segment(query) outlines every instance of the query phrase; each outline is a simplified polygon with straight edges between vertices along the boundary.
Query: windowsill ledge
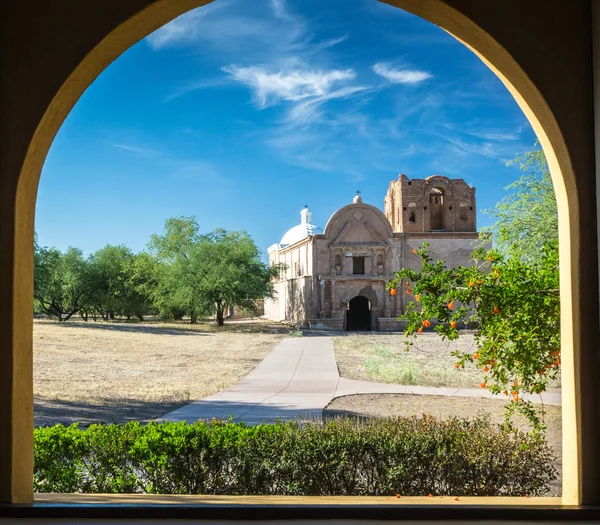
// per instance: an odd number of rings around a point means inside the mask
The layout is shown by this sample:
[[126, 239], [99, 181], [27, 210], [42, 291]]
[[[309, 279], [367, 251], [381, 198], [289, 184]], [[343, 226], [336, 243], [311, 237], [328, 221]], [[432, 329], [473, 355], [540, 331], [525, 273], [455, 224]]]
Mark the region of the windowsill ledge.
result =
[[0, 517], [103, 519], [138, 518], [143, 519], [179, 518], [216, 519], [345, 519], [362, 520], [383, 519], [412, 520], [416, 519], [447, 520], [520, 520], [537, 521], [600, 520], [600, 507], [563, 506], [560, 497], [460, 497], [458, 501], [451, 497], [376, 497], [234, 496], [119, 494], [36, 494], [33, 504], [17, 505], [0, 505]]

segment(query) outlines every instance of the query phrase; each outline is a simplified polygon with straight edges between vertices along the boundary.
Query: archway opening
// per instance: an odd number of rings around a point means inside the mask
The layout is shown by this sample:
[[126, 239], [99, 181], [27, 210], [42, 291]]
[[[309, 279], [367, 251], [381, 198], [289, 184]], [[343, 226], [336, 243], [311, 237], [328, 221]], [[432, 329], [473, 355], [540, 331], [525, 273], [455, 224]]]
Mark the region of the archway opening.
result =
[[[511, 90], [522, 106], [527, 108], [528, 116], [536, 122], [536, 130], [542, 134], [542, 144], [550, 154], [551, 167], [556, 180], [561, 182], [559, 203], [564, 224], [561, 233], [565, 248], [561, 250], [563, 281], [570, 286], [563, 286], [563, 301], [567, 308], [563, 342], [571, 343], [568, 347], [573, 349], [566, 372], [567, 376], [572, 376], [587, 356], [587, 347], [594, 348], [593, 341], [581, 351], [581, 340], [591, 337], [585, 329], [586, 323], [581, 322], [581, 316], [586, 312], [586, 308], [580, 308], [579, 285], [584, 280], [580, 274], [589, 275], [581, 265], [578, 244], [579, 237], [580, 207], [576, 191], [567, 192], [567, 186], [572, 190], [576, 187], [573, 171], [570, 165], [569, 148], [564, 144], [560, 130], [554, 121], [554, 114], [546, 109], [542, 96], [528, 88], [535, 83], [523, 80], [520, 70], [516, 73], [510, 71], [514, 65], [512, 60], [503, 61], [504, 50], [500, 47], [490, 47], [487, 35], [473, 30], [472, 22], [460, 24], [462, 17], [448, 15], [440, 1], [440, 5], [427, 3], [411, 8], [426, 18], [439, 24], [463, 39], [499, 68], [501, 72], [509, 77], [507, 83], [515, 82], [516, 86]], [[75, 89], [63, 89], [57, 99], [51, 119], [44, 117], [40, 130], [32, 144], [22, 172], [28, 179], [19, 186], [20, 195], [16, 216], [15, 252], [20, 259], [31, 259], [29, 246], [33, 234], [32, 221], [27, 218], [31, 216], [31, 204], [34, 200], [35, 186], [29, 179], [36, 177], [37, 170], [35, 164], [39, 162], [45, 151], [43, 144], [52, 134], [52, 128], [49, 133], [47, 127], [59, 125], [63, 115], [80, 89], [77, 85]], [[177, 2], [165, 3], [163, 8], [150, 10], [152, 16], [142, 13], [143, 20], [136, 20], [137, 31], [126, 31], [124, 26], [118, 32], [117, 46], [100, 45], [82, 65], [85, 74], [73, 75], [76, 80], [69, 79], [68, 85], [75, 83], [88, 84], [97, 73], [116, 54], [127, 48], [127, 40], [133, 41], [149, 31], [149, 27], [156, 27], [158, 17], [163, 23], [184, 9], [179, 1], [180, 7], [172, 7]], [[18, 315], [10, 318], [9, 322], [14, 324], [14, 333], [11, 344], [17, 349], [14, 353], [18, 362], [29, 360], [26, 349], [31, 347], [30, 338], [25, 333], [30, 324], [25, 315]], [[15, 270], [15, 281], [18, 285], [18, 290], [15, 294], [17, 304], [20, 312], [28, 311], [29, 303], [22, 298], [26, 295], [28, 285], [22, 284], [30, 282], [31, 266], [26, 264]], [[574, 403], [575, 393], [582, 389], [574, 388], [582, 381], [578, 375], [571, 381], [568, 404], [579, 406]], [[573, 479], [577, 478], [577, 462], [573, 459], [570, 474]], [[29, 382], [28, 376], [17, 376], [16, 384], [20, 387], [20, 381]], [[580, 455], [579, 447], [574, 447], [571, 456]], [[572, 493], [579, 487], [580, 481], [574, 481]], [[571, 422], [579, 412], [578, 408], [572, 411]], [[23, 416], [26, 420], [29, 415], [18, 407]], [[13, 464], [22, 465], [23, 461], [13, 461]], [[20, 402], [26, 405], [27, 395], [24, 400]], [[577, 442], [574, 436], [569, 442]], [[395, 4], [405, 4], [398, 0]], [[410, 8], [411, 2], [405, 2]], [[189, 8], [189, 4], [185, 4], [185, 9]], [[566, 206], [572, 200], [572, 206]], [[22, 449], [17, 449], [20, 455]], [[102, 64], [98, 65], [99, 58]]]
[[434, 231], [439, 230], [444, 230], [444, 218], [443, 214], [444, 210], [444, 194], [442, 188], [434, 188], [429, 197], [430, 213], [430, 230]]
[[346, 331], [371, 331], [371, 303], [365, 296], [357, 296], [350, 300], [346, 314]]

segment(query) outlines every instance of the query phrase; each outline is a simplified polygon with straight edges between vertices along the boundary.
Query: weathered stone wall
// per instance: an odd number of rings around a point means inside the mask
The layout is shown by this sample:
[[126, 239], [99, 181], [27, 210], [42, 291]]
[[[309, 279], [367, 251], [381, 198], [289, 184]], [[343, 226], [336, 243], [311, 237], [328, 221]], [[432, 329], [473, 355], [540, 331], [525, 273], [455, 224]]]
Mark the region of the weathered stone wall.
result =
[[280, 281], [275, 284], [276, 294], [274, 298], [270, 299], [265, 299], [265, 316], [271, 320], [280, 321], [287, 321], [301, 325], [307, 325], [307, 320], [312, 317], [313, 292], [312, 283], [312, 277], [298, 277]]
[[434, 230], [449, 232], [476, 232], [476, 211], [475, 188], [470, 186], [462, 179], [451, 179], [439, 175], [435, 175], [422, 179], [410, 179], [405, 175], [400, 175], [397, 181], [392, 181], [389, 186], [387, 195], [384, 200], [384, 210], [394, 232], [428, 232]]

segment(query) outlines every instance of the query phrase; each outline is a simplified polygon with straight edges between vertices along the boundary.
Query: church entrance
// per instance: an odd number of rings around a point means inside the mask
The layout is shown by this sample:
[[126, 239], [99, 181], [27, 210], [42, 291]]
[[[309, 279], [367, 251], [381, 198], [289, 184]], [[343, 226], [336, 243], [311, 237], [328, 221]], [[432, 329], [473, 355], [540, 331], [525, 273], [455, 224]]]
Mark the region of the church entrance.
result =
[[365, 297], [361, 296], [357, 296], [350, 300], [348, 309], [346, 313], [346, 331], [367, 331], [371, 330], [371, 308], [370, 301]]

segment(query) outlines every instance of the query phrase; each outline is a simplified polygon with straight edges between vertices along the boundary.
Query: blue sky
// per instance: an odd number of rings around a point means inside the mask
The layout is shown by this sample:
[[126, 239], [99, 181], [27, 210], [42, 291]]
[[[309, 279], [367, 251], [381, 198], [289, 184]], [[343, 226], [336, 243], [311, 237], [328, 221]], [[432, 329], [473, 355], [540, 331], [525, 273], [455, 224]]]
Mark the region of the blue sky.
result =
[[491, 222], [481, 211], [492, 207], [503, 196], [503, 187], [520, 176], [517, 167], [506, 167], [507, 160], [532, 147], [536, 138], [520, 109], [499, 80], [473, 53], [438, 27], [405, 12], [373, 0], [331, 0], [253, 0], [220, 0], [181, 16], [131, 48], [103, 72], [81, 98], [60, 129], [43, 168], [37, 205], [36, 226], [41, 244], [64, 249], [73, 244], [88, 253], [107, 245], [125, 243], [136, 251], [143, 249], [151, 233], [161, 232], [166, 217], [196, 215], [203, 232], [219, 227], [248, 230], [263, 251], [299, 221], [299, 211], [307, 203], [313, 212], [313, 222], [323, 228], [333, 211], [350, 202], [356, 190], [361, 189], [364, 201], [382, 208], [387, 185], [402, 172], [415, 179], [437, 174], [462, 178], [476, 186], [479, 227]]

